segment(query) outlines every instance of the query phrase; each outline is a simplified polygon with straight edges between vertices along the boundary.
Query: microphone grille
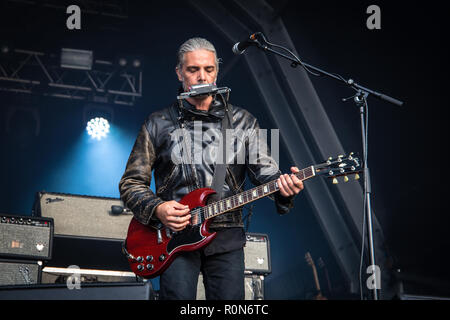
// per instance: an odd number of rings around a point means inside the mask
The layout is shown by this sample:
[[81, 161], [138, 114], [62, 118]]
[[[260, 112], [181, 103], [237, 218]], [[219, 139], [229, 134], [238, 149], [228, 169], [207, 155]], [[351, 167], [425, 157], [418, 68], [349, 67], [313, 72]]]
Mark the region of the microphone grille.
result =
[[235, 44], [234, 45], [232, 48], [233, 53], [238, 54], [239, 54], [239, 55], [244, 53], [245, 52], [245, 48], [243, 51], [240, 51], [238, 47], [240, 43], [239, 42]]

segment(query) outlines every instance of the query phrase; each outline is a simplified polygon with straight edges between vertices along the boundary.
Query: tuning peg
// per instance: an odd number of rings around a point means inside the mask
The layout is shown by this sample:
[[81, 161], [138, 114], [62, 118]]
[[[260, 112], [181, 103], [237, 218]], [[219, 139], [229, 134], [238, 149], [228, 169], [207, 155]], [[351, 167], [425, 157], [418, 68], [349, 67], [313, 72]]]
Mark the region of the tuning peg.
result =
[[360, 177], [359, 174], [355, 174], [355, 180], [359, 180]]
[[338, 182], [337, 178], [333, 178], [332, 183], [334, 184], [338, 184]]
[[344, 176], [344, 182], [348, 182], [349, 180], [350, 179], [346, 176]]

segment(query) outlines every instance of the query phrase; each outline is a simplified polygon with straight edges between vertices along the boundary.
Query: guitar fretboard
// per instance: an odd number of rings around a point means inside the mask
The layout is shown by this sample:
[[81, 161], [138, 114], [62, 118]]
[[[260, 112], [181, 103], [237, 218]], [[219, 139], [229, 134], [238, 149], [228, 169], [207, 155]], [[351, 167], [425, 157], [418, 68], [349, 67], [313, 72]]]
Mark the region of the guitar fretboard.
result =
[[[260, 199], [278, 191], [279, 187], [276, 179], [269, 182], [224, 199], [218, 201], [205, 206], [201, 208], [202, 220], [206, 220], [238, 208], [254, 201]], [[295, 174], [302, 181], [312, 177], [315, 175], [314, 166], [310, 166], [301, 170]]]

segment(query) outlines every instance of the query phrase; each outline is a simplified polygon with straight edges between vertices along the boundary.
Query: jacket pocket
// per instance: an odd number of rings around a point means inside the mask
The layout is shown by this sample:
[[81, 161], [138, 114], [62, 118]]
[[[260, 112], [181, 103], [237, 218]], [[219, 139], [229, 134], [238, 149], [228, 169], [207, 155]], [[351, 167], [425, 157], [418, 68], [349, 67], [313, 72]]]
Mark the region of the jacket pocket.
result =
[[179, 172], [179, 165], [174, 165], [170, 173], [158, 189], [156, 193], [157, 193], [157, 195], [163, 194], [172, 184], [177, 176]]
[[233, 173], [232, 174], [232, 170], [227, 166], [227, 170], [229, 178], [231, 181], [232, 185], [230, 187], [232, 186], [234, 190], [234, 193], [239, 193], [243, 191], [241, 187], [239, 186]]

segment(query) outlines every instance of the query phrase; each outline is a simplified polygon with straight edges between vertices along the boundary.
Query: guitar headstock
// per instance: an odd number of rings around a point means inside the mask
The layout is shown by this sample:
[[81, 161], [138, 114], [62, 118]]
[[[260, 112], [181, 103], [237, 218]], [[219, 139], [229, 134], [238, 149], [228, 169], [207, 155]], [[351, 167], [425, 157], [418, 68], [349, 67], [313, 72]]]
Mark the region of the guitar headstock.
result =
[[344, 176], [344, 182], [348, 182], [348, 175], [355, 175], [355, 180], [359, 180], [359, 175], [357, 174], [361, 172], [361, 163], [359, 158], [352, 152], [347, 156], [341, 155], [335, 158], [330, 157], [327, 161], [321, 164], [314, 166], [315, 174], [320, 175], [326, 176], [328, 178], [333, 178], [333, 183], [336, 184], [338, 183], [336, 178], [340, 176]]
[[325, 264], [322, 258], [320, 256], [317, 261], [319, 268], [324, 268], [325, 266]]
[[305, 255], [305, 259], [308, 264], [313, 267], [315, 266], [314, 262], [311, 256], [310, 252], [307, 252]]

